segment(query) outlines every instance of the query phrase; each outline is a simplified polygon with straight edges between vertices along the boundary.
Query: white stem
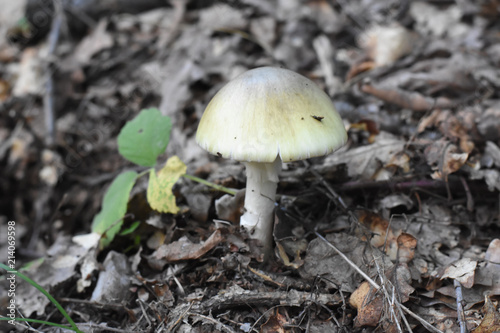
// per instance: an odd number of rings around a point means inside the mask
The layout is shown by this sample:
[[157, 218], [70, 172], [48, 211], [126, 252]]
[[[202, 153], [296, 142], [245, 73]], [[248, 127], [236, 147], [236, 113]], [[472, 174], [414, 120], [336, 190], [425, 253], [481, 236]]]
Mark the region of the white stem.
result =
[[274, 214], [276, 190], [278, 181], [278, 177], [282, 164], [280, 156], [272, 163], [245, 162], [247, 178], [247, 184], [245, 198], [245, 212], [241, 218], [240, 225], [249, 230], [252, 238], [260, 240], [264, 248], [264, 254], [266, 258], [269, 256], [272, 245], [272, 236], [274, 221]]

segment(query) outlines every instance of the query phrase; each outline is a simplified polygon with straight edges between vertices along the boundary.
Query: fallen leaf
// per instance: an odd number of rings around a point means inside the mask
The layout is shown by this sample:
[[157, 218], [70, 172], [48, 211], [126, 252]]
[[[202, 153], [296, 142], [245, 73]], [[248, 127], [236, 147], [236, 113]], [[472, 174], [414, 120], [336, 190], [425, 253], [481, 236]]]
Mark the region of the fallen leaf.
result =
[[398, 257], [398, 262], [407, 264], [412, 261], [415, 255], [415, 251], [417, 246], [417, 239], [413, 236], [407, 233], [402, 233], [397, 237], [398, 251], [397, 259]]
[[284, 325], [288, 323], [286, 317], [279, 313], [279, 309], [278, 307], [275, 314], [271, 315], [267, 321], [261, 326], [261, 328], [260, 332], [263, 333], [283, 333], [287, 332], [284, 327]]
[[91, 297], [91, 301], [105, 303], [113, 303], [119, 300], [127, 299], [129, 294], [130, 279], [131, 271], [127, 256], [121, 253], [110, 251], [106, 257], [103, 264], [104, 268], [100, 273], [96, 286]]
[[442, 274], [441, 279], [450, 278], [458, 281], [466, 288], [471, 288], [474, 284], [475, 270], [477, 266], [477, 261], [473, 260], [469, 258], [463, 258], [447, 266]]
[[[358, 273], [340, 256], [321, 239], [317, 238], [309, 243], [304, 260], [304, 264], [298, 270], [301, 277], [308, 280], [313, 280], [318, 276], [324, 277], [326, 284], [328, 280], [333, 283], [332, 286], [341, 290], [351, 292], [357, 288], [362, 280]], [[336, 234], [327, 234], [326, 239], [334, 245], [355, 264], [368, 275], [372, 275], [378, 273], [373, 263], [373, 256], [381, 258], [385, 270], [389, 270], [393, 265], [387, 256], [377, 249], [371, 247], [367, 244], [356, 237], [347, 235], [342, 233]]]
[[225, 239], [224, 238], [219, 228], [206, 240], [197, 244], [193, 243], [185, 236], [181, 237], [179, 240], [167, 245], [160, 246], [152, 255], [157, 259], [162, 259], [173, 262], [184, 260], [193, 260], [201, 257]]
[[177, 156], [173, 156], [168, 159], [164, 167], [157, 173], [152, 169], [150, 172], [149, 186], [147, 192], [147, 199], [151, 207], [157, 211], [164, 213], [178, 214], [179, 210], [176, 204], [176, 198], [172, 192], [172, 188], [180, 177], [186, 173], [187, 167]]
[[480, 325], [475, 329], [471, 332], [478, 333], [494, 333], [500, 331], [500, 315], [494, 304], [493, 304], [488, 296], [485, 296], [485, 304], [482, 309], [483, 314], [484, 312], [484, 317]]

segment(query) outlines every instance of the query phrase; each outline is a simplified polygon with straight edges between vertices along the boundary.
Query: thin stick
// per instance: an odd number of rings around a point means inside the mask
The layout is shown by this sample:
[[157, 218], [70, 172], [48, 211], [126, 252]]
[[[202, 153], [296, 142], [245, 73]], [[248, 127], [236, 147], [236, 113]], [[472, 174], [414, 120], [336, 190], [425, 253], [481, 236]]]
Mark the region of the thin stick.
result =
[[188, 179], [189, 179], [220, 191], [231, 195], [236, 195], [237, 191], [229, 189], [229, 188], [219, 185], [213, 183], [198, 177], [187, 174], [185, 174], [182, 176]]
[[463, 296], [461, 283], [455, 279], [454, 280], [454, 284], [456, 296], [457, 312], [458, 319], [460, 328], [460, 333], [468, 333], [463, 305], [464, 301]]
[[187, 315], [192, 316], [198, 317], [205, 321], [207, 321], [211, 322], [217, 326], [215, 327], [220, 327], [230, 333], [236, 333], [232, 328], [226, 325], [219, 321], [214, 318], [200, 314], [192, 312], [187, 312]]

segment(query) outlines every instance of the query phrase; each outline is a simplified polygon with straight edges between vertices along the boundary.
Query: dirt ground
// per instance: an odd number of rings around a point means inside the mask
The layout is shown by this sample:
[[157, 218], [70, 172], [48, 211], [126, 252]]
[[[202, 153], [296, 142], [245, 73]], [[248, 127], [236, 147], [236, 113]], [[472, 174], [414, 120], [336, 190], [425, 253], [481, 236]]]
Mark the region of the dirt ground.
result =
[[[3, 0], [0, 21], [0, 260], [30, 277], [53, 295], [83, 332], [500, 332], [500, 2], [492, 0], [433, 1], [331, 0], [140, 0], [97, 1]], [[264, 66], [285, 67], [312, 80], [331, 97], [348, 133], [347, 145], [330, 155], [284, 164], [277, 190], [273, 250], [266, 262], [259, 243], [239, 227], [246, 178], [243, 164], [208, 154], [195, 143], [196, 128], [208, 102], [225, 84], [247, 70]], [[171, 120], [170, 140], [152, 167], [158, 170], [175, 155], [188, 169], [168, 186], [174, 210], [160, 210], [150, 201], [148, 168], [126, 160], [116, 140], [122, 128], [143, 110], [153, 108]], [[0, 316], [9, 318], [8, 304], [15, 303], [15, 316], [68, 325], [53, 303], [18, 276], [12, 295], [5, 274], [0, 278]], [[122, 203], [102, 204], [113, 180], [131, 170], [139, 175], [127, 190], [118, 190]], [[38, 323], [0, 321], [0, 332], [61, 332], [66, 330]], [[123, 210], [107, 229], [96, 233], [95, 225], [109, 207]], [[188, 177], [193, 175], [221, 187], [217, 190]], [[15, 247], [8, 234], [15, 229]]]

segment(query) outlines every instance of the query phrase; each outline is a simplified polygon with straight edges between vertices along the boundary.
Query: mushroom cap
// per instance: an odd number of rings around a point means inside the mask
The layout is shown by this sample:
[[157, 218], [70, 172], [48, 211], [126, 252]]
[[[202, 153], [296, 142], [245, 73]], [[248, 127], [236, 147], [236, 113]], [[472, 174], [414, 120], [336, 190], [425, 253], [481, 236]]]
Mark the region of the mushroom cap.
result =
[[202, 148], [215, 155], [240, 161], [259, 162], [274, 162], [278, 155], [284, 163], [329, 154], [344, 145], [347, 140], [347, 134], [341, 119], [328, 95], [309, 79], [290, 70], [271, 67], [262, 67], [245, 72], [229, 82], [217, 93], [209, 103], [200, 121], [196, 135], [196, 141]]

